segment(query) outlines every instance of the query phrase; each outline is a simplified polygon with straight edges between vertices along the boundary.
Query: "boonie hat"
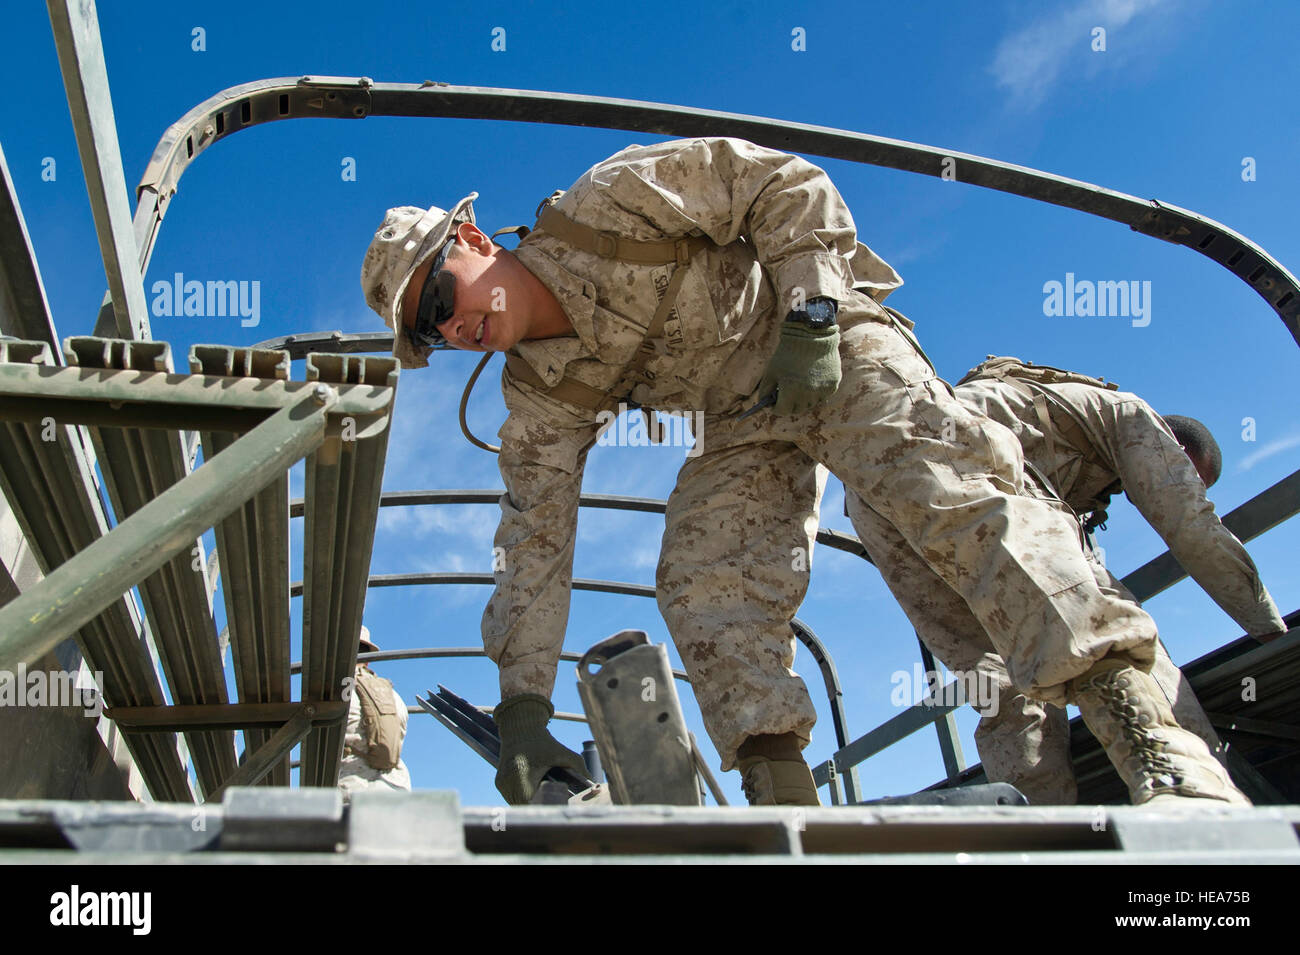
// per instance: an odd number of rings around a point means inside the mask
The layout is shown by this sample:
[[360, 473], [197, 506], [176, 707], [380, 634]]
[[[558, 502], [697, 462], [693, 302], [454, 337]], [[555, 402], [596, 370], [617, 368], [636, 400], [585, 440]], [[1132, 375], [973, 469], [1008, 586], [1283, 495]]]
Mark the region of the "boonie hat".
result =
[[374, 652], [379, 650], [379, 647], [371, 640], [369, 631], [367, 627], [363, 625], [360, 629], [359, 640], [359, 652]]
[[435, 206], [427, 209], [410, 206], [396, 207], [388, 210], [365, 255], [361, 272], [361, 282], [366, 301], [394, 332], [393, 354], [404, 368], [426, 367], [430, 348], [413, 345], [402, 326], [401, 303], [413, 273], [431, 256], [438, 252], [461, 222], [476, 223], [471, 202], [479, 196], [474, 191], [448, 211]]

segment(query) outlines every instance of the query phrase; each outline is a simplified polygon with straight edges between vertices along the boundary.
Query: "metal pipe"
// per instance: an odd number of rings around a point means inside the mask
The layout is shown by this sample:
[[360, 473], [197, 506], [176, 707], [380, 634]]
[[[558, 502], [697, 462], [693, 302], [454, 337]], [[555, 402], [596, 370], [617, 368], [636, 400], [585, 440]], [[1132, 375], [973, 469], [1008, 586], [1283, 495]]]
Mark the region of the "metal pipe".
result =
[[[722, 806], [727, 806], [728, 802], [722, 792], [717, 780], [703, 756], [694, 733], [688, 733], [691, 746], [691, 755], [697, 774], [702, 777], [717, 805]], [[599, 759], [597, 754], [597, 766], [599, 769]], [[583, 756], [586, 756], [585, 746]]]
[[[413, 659], [470, 657], [485, 657], [487, 652], [481, 647], [444, 647], [389, 650], [359, 653], [356, 658], [357, 663], [384, 662]], [[560, 660], [570, 662], [578, 662], [583, 654], [571, 651], [561, 651]], [[675, 669], [671, 671], [676, 679], [690, 682], [684, 670]], [[290, 667], [292, 673], [301, 673], [302, 661], [295, 661]]]
[[[111, 707], [105, 714], [125, 732], [228, 729], [278, 728], [303, 711], [304, 702], [205, 704], [160, 706]], [[309, 701], [313, 708], [310, 723], [313, 727], [343, 722], [348, 715], [348, 703], [344, 701]]]
[[[451, 504], [498, 504], [505, 490], [483, 489], [428, 489], [388, 492], [381, 494], [380, 507], [394, 507]], [[621, 495], [581, 494], [579, 502], [580, 507], [663, 514], [666, 507], [666, 500]], [[817, 543], [871, 561], [859, 539], [852, 535], [831, 529], [822, 528], [817, 531]], [[304, 512], [303, 498], [295, 498], [290, 503], [290, 517], [301, 517]]]
[[432, 716], [494, 768], [499, 765], [499, 752], [493, 752], [478, 735], [459, 725], [447, 715], [441, 712], [428, 700], [417, 696], [417, 701], [425, 712]]
[[48, 0], [47, 4], [99, 243], [112, 299], [117, 336], [125, 339], [147, 339], [151, 337], [142, 281], [139, 250], [134, 234], [96, 10], [93, 0]]
[[[1300, 469], [1291, 474], [1222, 517], [1222, 524], [1243, 542], [1249, 541], [1300, 512]], [[1134, 595], [1139, 602], [1144, 602], [1185, 578], [1187, 574], [1171, 553], [1167, 551], [1123, 578], [1122, 582]]]
[[[950, 711], [934, 722], [946, 775], [949, 783], [956, 783], [965, 767], [965, 763], [953, 715]], [[940, 677], [935, 658], [918, 633], [916, 637], [920, 652], [923, 669], [927, 679], [926, 693], [928, 698], [938, 687]]]
[[292, 360], [299, 360], [317, 352], [340, 354], [369, 353], [392, 354], [393, 334], [386, 332], [358, 333], [345, 334], [340, 331], [304, 333], [281, 336], [258, 343], [253, 348], [287, 352]]
[[837, 768], [842, 773], [893, 744], [966, 704], [960, 681], [954, 680], [943, 687], [937, 699], [955, 698], [955, 703], [928, 702], [937, 698], [930, 695], [921, 702], [910, 707], [841, 749], [833, 757]]

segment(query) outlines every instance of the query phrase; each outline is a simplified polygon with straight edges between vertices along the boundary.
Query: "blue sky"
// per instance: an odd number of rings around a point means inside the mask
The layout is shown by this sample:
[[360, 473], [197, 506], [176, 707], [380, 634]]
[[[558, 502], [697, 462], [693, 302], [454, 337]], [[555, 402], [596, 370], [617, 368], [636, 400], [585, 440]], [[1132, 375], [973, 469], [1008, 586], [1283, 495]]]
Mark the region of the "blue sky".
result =
[[[382, 3], [250, 4], [101, 3], [99, 12], [127, 183], [134, 188], [162, 131], [195, 104], [230, 86], [267, 77], [319, 74], [594, 94], [740, 112], [890, 136], [1031, 166], [1192, 209], [1237, 229], [1297, 271], [1300, 137], [1291, 119], [1300, 71], [1293, 49], [1300, 8], [1287, 2], [1210, 3], [1205, 0], [1073, 0], [1057, 3], [978, 3], [562, 5], [507, 3], [476, 9]], [[1260, 298], [1209, 260], [1103, 220], [962, 184], [810, 156], [830, 173], [854, 213], [861, 238], [901, 272], [907, 283], [889, 302], [909, 316], [941, 373], [953, 380], [990, 352], [1103, 374], [1167, 412], [1202, 417], [1225, 450], [1224, 477], [1211, 495], [1224, 513], [1289, 474], [1300, 462], [1295, 383], [1296, 344]], [[614, 151], [655, 136], [534, 124], [382, 118], [266, 124], [214, 145], [187, 172], [163, 226], [145, 284], [183, 272], [187, 278], [260, 281], [261, 325], [245, 329], [233, 318], [154, 318], [154, 337], [170, 342], [178, 365], [195, 342], [248, 344], [295, 331], [382, 329], [359, 293], [360, 258], [389, 205], [448, 205], [476, 189], [479, 222], [493, 228], [529, 221], [538, 200]], [[12, 97], [0, 122], [0, 137], [19, 195], [60, 335], [89, 334], [105, 283], [48, 20], [41, 4], [9, 10], [0, 55]], [[803, 617], [831, 648], [846, 690], [850, 731], [857, 735], [893, 716], [890, 675], [917, 661], [915, 637], [872, 568], [845, 555], [819, 548]], [[500, 487], [495, 458], [460, 438], [455, 405], [475, 358], [452, 354], [402, 378], [384, 488]], [[493, 505], [383, 510], [372, 572], [489, 571], [497, 508]], [[487, 587], [372, 590], [365, 620], [383, 648], [476, 645]], [[580, 518], [574, 575], [653, 583], [662, 518], [594, 511]], [[457, 788], [469, 804], [499, 802], [487, 765], [427, 717], [414, 715], [405, 755], [418, 788]], [[1134, 328], [1127, 318], [1046, 317], [1043, 284], [1076, 278], [1151, 282], [1151, 324]], [[1238, 635], [1237, 626], [1188, 581], [1149, 603], [1175, 661], [1185, 662]], [[588, 462], [585, 491], [666, 497], [681, 461], [681, 449], [595, 448]], [[566, 648], [580, 651], [620, 628], [639, 627], [670, 643], [653, 600], [575, 593]], [[933, 732], [924, 731], [861, 767], [867, 795], [903, 794], [933, 782], [943, 773]], [[383, 665], [407, 701], [440, 681], [478, 704], [496, 703], [495, 667], [484, 659]], [[1295, 527], [1281, 527], [1249, 547], [1284, 613], [1300, 603]], [[1164, 548], [1128, 504], [1118, 505], [1102, 538], [1112, 570], [1122, 576]], [[797, 661], [822, 715], [807, 757], [820, 763], [835, 747], [823, 689], [814, 663], [802, 650]], [[505, 414], [492, 373], [476, 394], [469, 418], [478, 434], [491, 438]], [[832, 479], [822, 524], [847, 530], [841, 486]], [[580, 711], [571, 667], [562, 667], [555, 698], [560, 710]], [[682, 699], [698, 737], [706, 738], [689, 691]], [[963, 712], [964, 749], [973, 762], [972, 714]], [[560, 723], [556, 735], [576, 748], [583, 731]], [[301, 522], [295, 522], [294, 579], [301, 577]], [[1107, 29], [1105, 52], [1090, 49], [1096, 26]], [[791, 50], [794, 28], [806, 30], [806, 52]], [[205, 30], [206, 51], [192, 50], [193, 28]], [[356, 182], [341, 178], [345, 158], [356, 160]], [[735, 773], [723, 782], [732, 801], [741, 800]], [[495, 27], [505, 29], [506, 50], [491, 50]], [[47, 156], [57, 164], [54, 182], [40, 177]], [[1255, 159], [1255, 181], [1242, 181], [1244, 159]], [[1244, 418], [1255, 420], [1255, 441], [1242, 440]]]

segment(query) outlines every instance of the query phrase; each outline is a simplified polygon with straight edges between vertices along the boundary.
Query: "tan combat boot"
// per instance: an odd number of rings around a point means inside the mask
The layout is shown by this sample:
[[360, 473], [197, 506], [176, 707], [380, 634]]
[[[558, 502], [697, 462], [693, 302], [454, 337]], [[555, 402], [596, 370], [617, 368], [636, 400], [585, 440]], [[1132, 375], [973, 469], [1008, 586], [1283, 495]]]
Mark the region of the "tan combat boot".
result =
[[1070, 684], [1071, 701], [1079, 707], [1085, 723], [1103, 747], [1129, 791], [1132, 804], [1179, 808], [1195, 805], [1191, 800], [1214, 800], [1231, 805], [1250, 806], [1250, 801], [1234, 786], [1221, 764], [1213, 757], [1203, 739], [1177, 725], [1167, 699], [1154, 679], [1123, 658], [1105, 657]]
[[819, 806], [820, 802], [811, 772], [801, 753], [801, 745], [793, 732], [779, 735], [750, 736], [738, 750], [738, 767], [742, 775], [742, 788], [750, 805], [792, 805]]

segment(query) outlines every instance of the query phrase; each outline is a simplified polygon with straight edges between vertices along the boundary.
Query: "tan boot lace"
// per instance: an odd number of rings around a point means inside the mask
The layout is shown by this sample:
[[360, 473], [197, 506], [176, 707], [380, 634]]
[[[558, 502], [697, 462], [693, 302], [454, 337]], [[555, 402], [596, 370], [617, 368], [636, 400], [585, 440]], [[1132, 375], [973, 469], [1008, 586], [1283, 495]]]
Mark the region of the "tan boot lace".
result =
[[1183, 785], [1184, 780], [1160, 742], [1144, 723], [1139, 708], [1132, 700], [1127, 692], [1127, 687], [1117, 686], [1118, 678], [1123, 671], [1113, 671], [1092, 683], [1109, 711], [1117, 717], [1122, 733], [1142, 765], [1144, 776], [1143, 787], [1148, 789], [1175, 788]]

